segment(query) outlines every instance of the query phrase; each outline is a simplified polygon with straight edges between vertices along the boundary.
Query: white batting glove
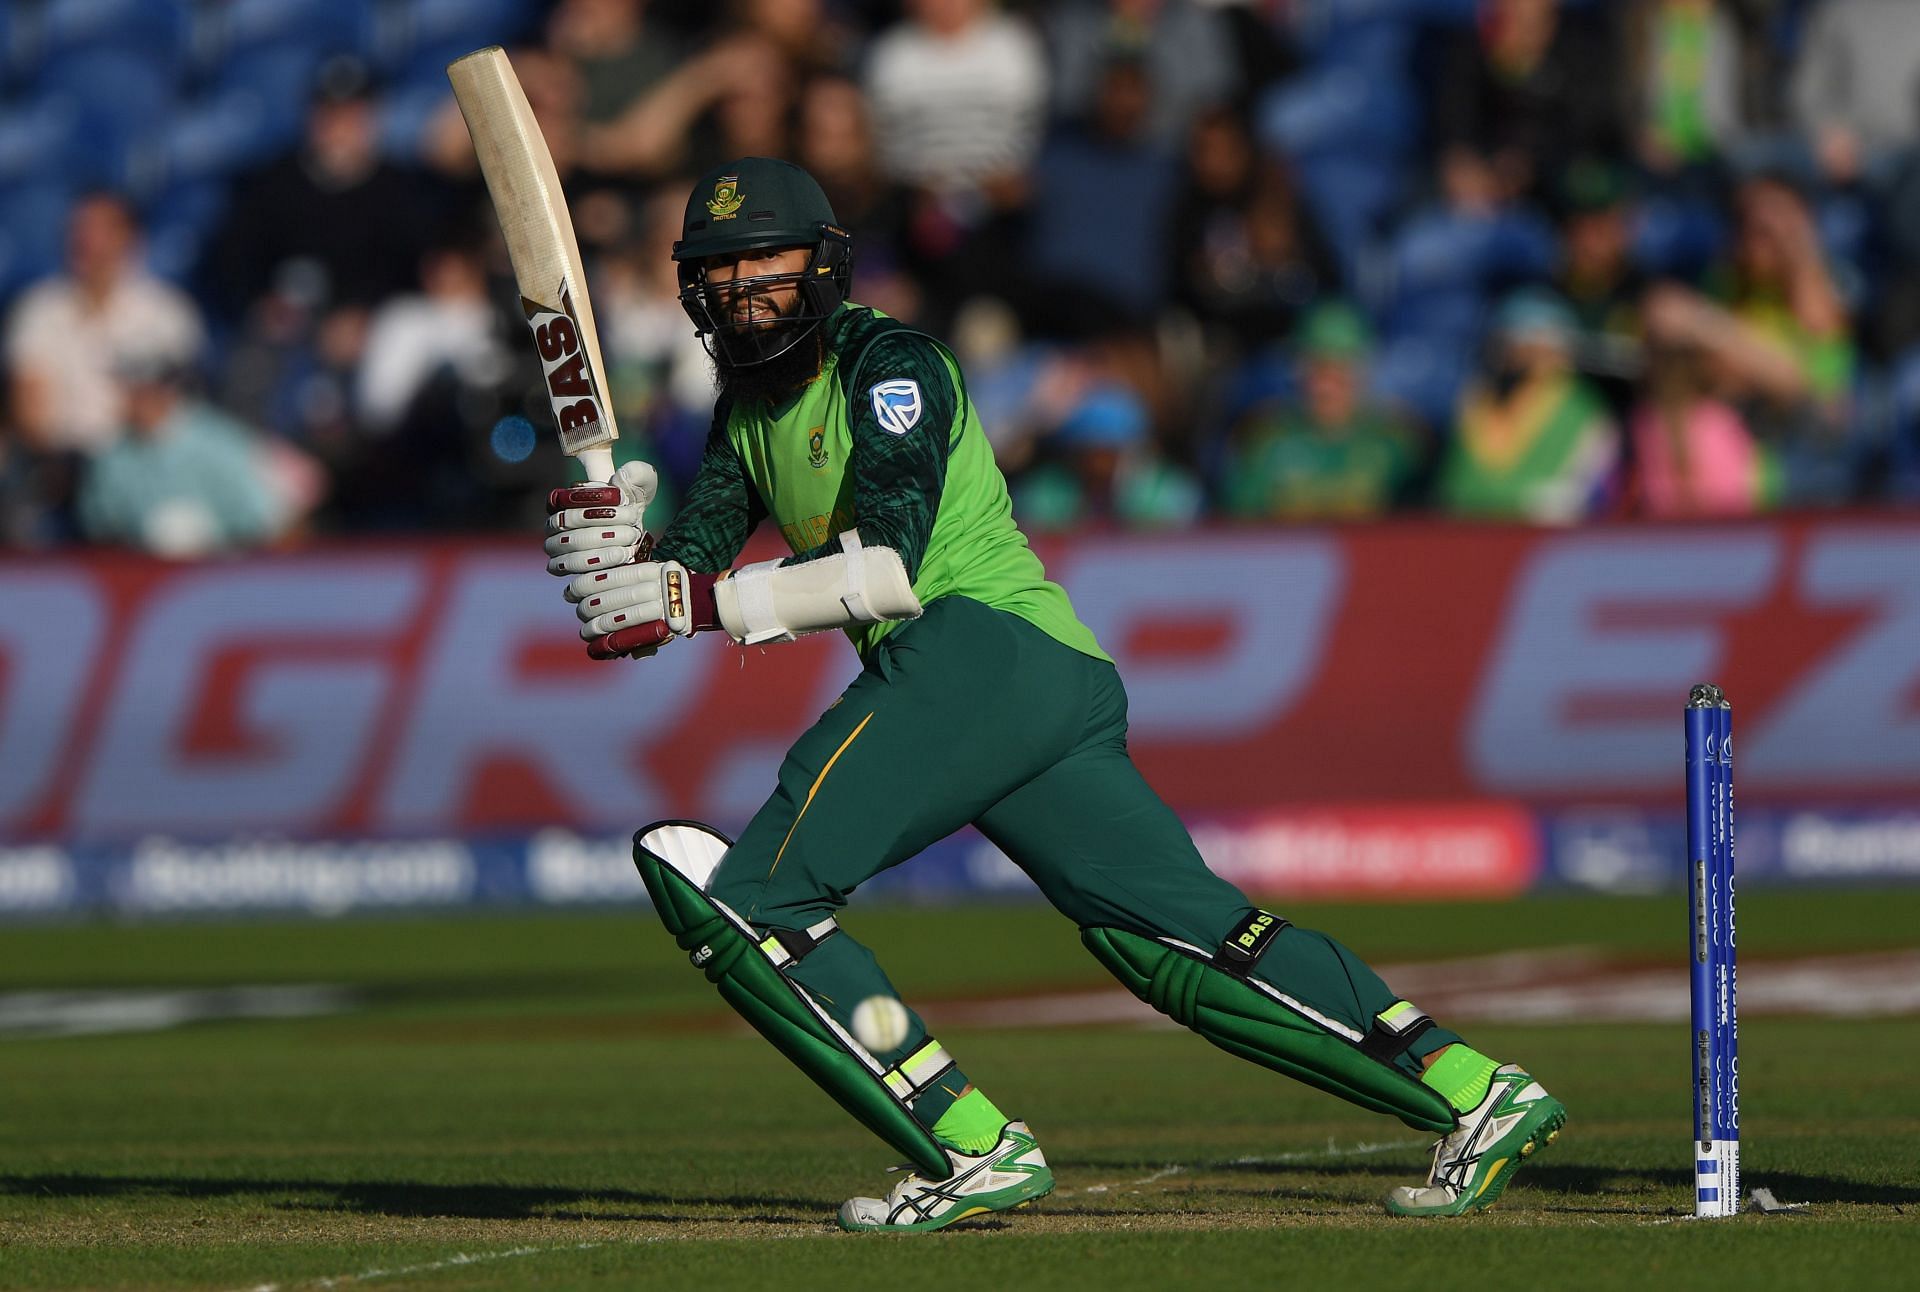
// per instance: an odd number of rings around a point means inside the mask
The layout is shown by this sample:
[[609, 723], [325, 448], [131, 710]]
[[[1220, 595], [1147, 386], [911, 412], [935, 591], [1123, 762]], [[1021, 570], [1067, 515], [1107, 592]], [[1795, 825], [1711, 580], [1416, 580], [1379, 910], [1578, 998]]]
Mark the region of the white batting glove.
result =
[[635, 460], [622, 465], [610, 481], [552, 490], [548, 500], [548, 536], [545, 542], [549, 573], [566, 577], [627, 565], [646, 556], [652, 545], [644, 527], [644, 512], [657, 493], [657, 475], [652, 465]]
[[647, 652], [675, 636], [685, 637], [721, 627], [714, 595], [715, 575], [692, 573], [677, 561], [645, 561], [579, 575], [570, 580], [564, 592], [581, 622], [580, 634], [588, 643], [589, 654], [597, 658]]

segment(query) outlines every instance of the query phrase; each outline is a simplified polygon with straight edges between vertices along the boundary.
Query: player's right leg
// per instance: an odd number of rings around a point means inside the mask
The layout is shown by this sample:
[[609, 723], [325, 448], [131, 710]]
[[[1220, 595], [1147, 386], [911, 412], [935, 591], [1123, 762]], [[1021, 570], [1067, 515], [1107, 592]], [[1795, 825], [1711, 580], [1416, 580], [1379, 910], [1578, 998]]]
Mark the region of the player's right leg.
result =
[[636, 835], [636, 860], [663, 922], [739, 1013], [858, 1120], [911, 1160], [915, 1170], [903, 1175], [885, 1199], [854, 1198], [841, 1209], [840, 1222], [847, 1229], [930, 1230], [976, 1214], [1013, 1208], [1052, 1191], [1052, 1176], [1028, 1127], [1005, 1117], [968, 1084], [942, 1046], [928, 1037], [920, 1019], [900, 1003], [872, 955], [826, 916], [803, 929], [757, 928], [737, 915], [715, 873], [730, 853], [723, 835], [695, 823], [663, 821]]
[[[854, 1199], [841, 1213], [846, 1228], [933, 1229], [969, 1214], [1012, 1207], [1051, 1190], [1052, 1178], [1027, 1127], [1002, 1115], [903, 1005], [869, 950], [839, 928], [834, 917], [858, 884], [957, 829], [1066, 752], [1081, 727], [1086, 683], [1071, 665], [1079, 657], [1011, 615], [948, 597], [887, 639], [844, 695], [794, 746], [780, 768], [777, 789], [717, 867], [691, 891], [640, 853], [650, 886], [671, 887], [686, 908], [660, 911], [728, 1000], [804, 1072], [917, 1167], [883, 1199]], [[868, 1000], [884, 1001], [899, 1024], [897, 1035], [859, 1037], [857, 1010]]]

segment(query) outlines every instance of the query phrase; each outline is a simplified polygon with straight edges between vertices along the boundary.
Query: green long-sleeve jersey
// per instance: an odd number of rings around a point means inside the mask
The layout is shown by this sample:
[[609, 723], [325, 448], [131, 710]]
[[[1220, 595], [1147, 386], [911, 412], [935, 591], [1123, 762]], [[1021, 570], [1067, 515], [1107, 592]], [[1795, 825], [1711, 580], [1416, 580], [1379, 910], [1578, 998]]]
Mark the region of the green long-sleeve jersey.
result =
[[[720, 399], [699, 470], [655, 554], [705, 573], [730, 568], [760, 520], [772, 516], [798, 563], [840, 552], [839, 534], [857, 527], [863, 544], [895, 549], [923, 606], [943, 596], [963, 596], [1018, 615], [1076, 651], [1106, 660], [1091, 631], [1078, 620], [1062, 587], [1050, 581], [1012, 516], [1008, 492], [955, 361], [943, 345], [872, 309], [847, 303], [826, 321], [826, 354], [820, 375], [783, 405]], [[877, 623], [850, 626], [846, 632], [863, 657], [897, 624]]]

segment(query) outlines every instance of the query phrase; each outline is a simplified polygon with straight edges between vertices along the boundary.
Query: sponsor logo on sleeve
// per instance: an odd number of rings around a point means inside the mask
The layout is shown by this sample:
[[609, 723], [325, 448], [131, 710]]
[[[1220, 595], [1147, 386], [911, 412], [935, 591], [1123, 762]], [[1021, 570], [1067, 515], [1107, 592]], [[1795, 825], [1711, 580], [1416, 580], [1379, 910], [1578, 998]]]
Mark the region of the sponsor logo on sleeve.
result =
[[874, 414], [881, 428], [891, 434], [904, 435], [916, 425], [922, 416], [924, 405], [918, 383], [910, 379], [893, 379], [876, 384], [870, 391]]

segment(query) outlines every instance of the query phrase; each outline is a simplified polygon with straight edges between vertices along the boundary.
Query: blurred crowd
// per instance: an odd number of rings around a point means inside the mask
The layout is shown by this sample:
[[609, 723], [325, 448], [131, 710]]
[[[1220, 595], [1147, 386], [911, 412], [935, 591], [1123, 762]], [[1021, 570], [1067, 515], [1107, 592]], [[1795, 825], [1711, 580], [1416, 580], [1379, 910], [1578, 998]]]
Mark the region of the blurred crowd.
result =
[[504, 251], [442, 70], [448, 58], [494, 40], [507, 44], [569, 186], [627, 456], [655, 462], [671, 499], [696, 466], [713, 402], [710, 365], [678, 304], [670, 250], [693, 174], [734, 154], [785, 155], [814, 172], [856, 240], [854, 296], [952, 344], [1029, 528], [1355, 520], [1408, 511], [1547, 524], [1617, 516], [1718, 516], [1920, 500], [1920, 3], [1900, 0], [437, 0], [0, 0], [0, 291], [6, 304], [4, 406], [0, 408], [0, 547], [44, 548], [87, 540], [183, 557], [342, 533], [530, 526], [567, 467], [555, 449]]

